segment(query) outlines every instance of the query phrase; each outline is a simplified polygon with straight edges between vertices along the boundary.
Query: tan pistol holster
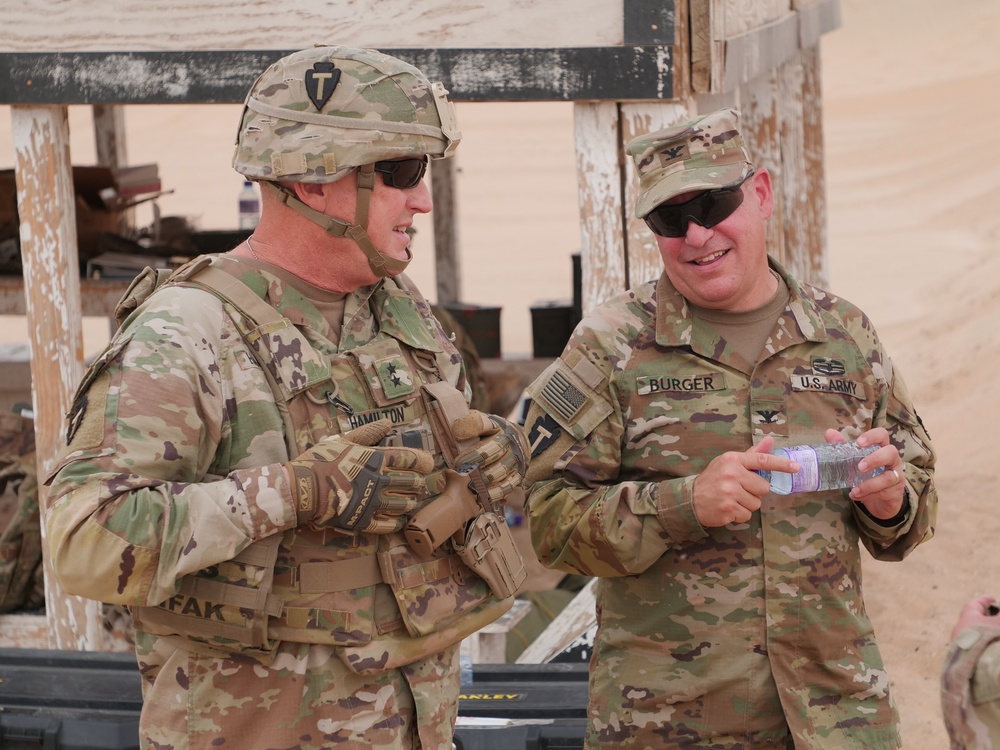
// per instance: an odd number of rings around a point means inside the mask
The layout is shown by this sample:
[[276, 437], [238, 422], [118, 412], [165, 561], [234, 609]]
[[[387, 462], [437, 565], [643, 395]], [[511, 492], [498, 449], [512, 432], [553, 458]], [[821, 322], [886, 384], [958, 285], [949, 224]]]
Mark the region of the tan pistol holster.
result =
[[458, 442], [454, 437], [452, 427], [454, 421], [470, 411], [462, 395], [448, 383], [438, 382], [424, 385], [428, 414], [433, 425], [435, 436], [440, 436], [441, 450], [450, 468], [444, 493], [416, 513], [404, 531], [407, 541], [419, 551], [425, 551], [429, 545], [438, 546], [447, 538], [451, 539], [454, 549], [465, 564], [488, 583], [495, 597], [505, 599], [514, 595], [527, 576], [525, 565], [507, 524], [502, 504], [491, 502], [478, 466], [458, 466], [458, 459], [475, 445], [476, 439]]

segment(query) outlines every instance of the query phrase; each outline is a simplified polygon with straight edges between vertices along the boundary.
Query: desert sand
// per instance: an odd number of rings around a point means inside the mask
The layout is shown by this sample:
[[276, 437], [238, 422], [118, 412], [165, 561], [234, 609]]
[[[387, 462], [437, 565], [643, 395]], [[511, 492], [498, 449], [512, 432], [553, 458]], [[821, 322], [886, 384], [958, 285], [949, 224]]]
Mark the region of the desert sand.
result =
[[938, 452], [939, 509], [936, 536], [900, 563], [875, 563], [865, 565], [865, 594], [902, 717], [904, 745], [908, 750], [940, 750], [949, 746], [940, 717], [938, 677], [949, 634], [962, 602], [974, 595], [997, 592], [997, 559], [991, 552], [1000, 531], [1000, 513], [992, 509], [997, 456], [996, 431], [1000, 400], [991, 385], [1000, 350], [1000, 214], [993, 203], [1000, 198], [1000, 141], [982, 132], [1000, 113], [1000, 50], [994, 41], [1000, 31], [1000, 4], [987, 0], [963, 0], [945, 5], [927, 0], [845, 1], [842, 28], [825, 36], [822, 43], [831, 288], [862, 307], [872, 317], [906, 381]]
[[[939, 709], [938, 676], [950, 630], [962, 603], [975, 594], [997, 593], [997, 560], [989, 551], [1000, 539], [1000, 512], [992, 510], [1000, 397], [991, 389], [1000, 351], [1000, 145], [994, 131], [1000, 117], [1000, 5], [996, 0], [841, 0], [842, 27], [822, 37], [830, 288], [868, 311], [905, 379], [937, 448], [940, 508], [936, 536], [900, 563], [865, 562], [865, 591], [903, 722], [906, 750], [940, 750], [948, 745]], [[502, 306], [502, 348], [506, 358], [531, 355], [530, 306], [539, 301], [571, 298], [571, 254], [579, 249], [571, 104], [459, 105], [459, 117], [465, 138], [458, 155], [458, 202], [464, 302]], [[230, 104], [198, 107], [131, 107], [126, 110], [130, 162], [158, 161], [165, 186], [177, 191], [159, 201], [163, 215], [185, 215], [204, 229], [235, 227], [239, 179], [228, 165], [239, 108]], [[429, 219], [418, 226], [412, 275], [428, 292], [434, 286]], [[71, 108], [73, 163], [93, 162], [93, 145], [87, 108]], [[26, 340], [23, 319], [0, 318], [0, 342]], [[108, 335], [105, 321], [88, 321], [86, 350], [93, 353]], [[0, 163], [13, 164], [8, 116], [0, 116]]]

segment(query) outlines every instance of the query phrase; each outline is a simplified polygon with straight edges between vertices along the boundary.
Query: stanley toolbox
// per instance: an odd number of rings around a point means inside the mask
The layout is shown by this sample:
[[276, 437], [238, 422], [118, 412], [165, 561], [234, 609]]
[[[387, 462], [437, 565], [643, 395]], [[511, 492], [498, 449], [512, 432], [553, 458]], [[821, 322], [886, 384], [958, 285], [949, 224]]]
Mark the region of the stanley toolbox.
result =
[[461, 686], [459, 714], [454, 743], [457, 750], [563, 750], [582, 748], [586, 722], [588, 665], [584, 663], [551, 663], [547, 664], [478, 664], [474, 666], [472, 683]]
[[134, 654], [24, 649], [0, 649], [0, 747], [4, 750], [114, 750], [138, 748], [138, 722], [142, 703], [140, 679]]
[[[138, 747], [138, 722], [142, 703], [140, 680], [134, 654], [24, 649], [0, 649], [0, 749], [5, 750], [128, 750]], [[462, 686], [455, 742], [456, 750], [564, 750], [583, 747], [587, 689], [587, 664], [478, 664], [473, 667], [473, 683]]]

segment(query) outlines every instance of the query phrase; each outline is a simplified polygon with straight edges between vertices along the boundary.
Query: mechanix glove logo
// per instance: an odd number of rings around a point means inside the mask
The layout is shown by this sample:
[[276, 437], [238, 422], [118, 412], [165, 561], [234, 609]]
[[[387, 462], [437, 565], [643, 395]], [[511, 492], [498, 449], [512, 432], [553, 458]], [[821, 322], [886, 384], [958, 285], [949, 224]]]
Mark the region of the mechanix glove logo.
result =
[[323, 106], [328, 102], [340, 80], [341, 73], [332, 62], [324, 61], [317, 63], [305, 73], [305, 88], [308, 96], [318, 111], [322, 111]]

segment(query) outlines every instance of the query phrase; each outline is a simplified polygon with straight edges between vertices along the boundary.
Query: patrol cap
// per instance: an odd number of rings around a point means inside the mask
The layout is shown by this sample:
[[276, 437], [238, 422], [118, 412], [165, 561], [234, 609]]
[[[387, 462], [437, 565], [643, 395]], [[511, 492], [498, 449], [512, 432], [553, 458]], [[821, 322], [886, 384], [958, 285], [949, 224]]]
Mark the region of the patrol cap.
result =
[[259, 76], [247, 94], [237, 136], [233, 165], [236, 171], [250, 179], [311, 183], [334, 182], [353, 168], [379, 161], [427, 155], [433, 158], [450, 156], [461, 139], [453, 106], [442, 83], [431, 83], [420, 70], [401, 60], [376, 50], [326, 45], [295, 52], [276, 61]]
[[645, 217], [653, 208], [675, 196], [688, 192], [728, 187], [742, 182], [754, 168], [744, 140], [738, 129], [739, 112], [731, 108], [724, 108], [717, 111], [696, 117], [676, 125], [637, 137], [628, 143], [625, 150], [632, 156], [639, 179], [639, 192], [634, 214], [639, 218]]

